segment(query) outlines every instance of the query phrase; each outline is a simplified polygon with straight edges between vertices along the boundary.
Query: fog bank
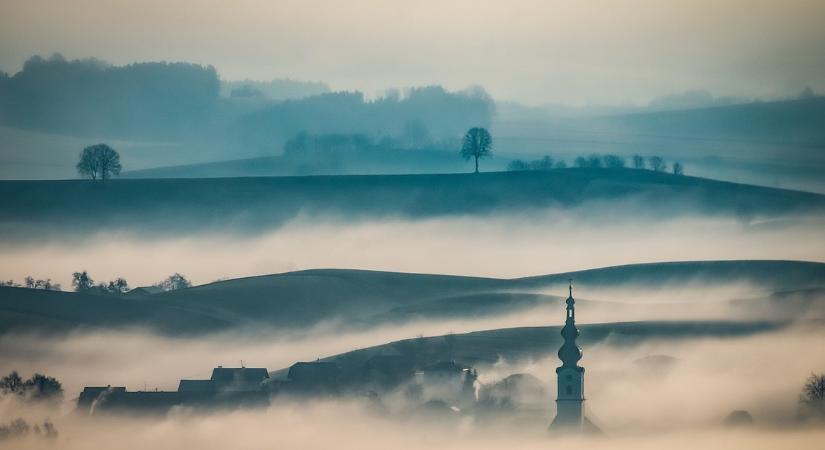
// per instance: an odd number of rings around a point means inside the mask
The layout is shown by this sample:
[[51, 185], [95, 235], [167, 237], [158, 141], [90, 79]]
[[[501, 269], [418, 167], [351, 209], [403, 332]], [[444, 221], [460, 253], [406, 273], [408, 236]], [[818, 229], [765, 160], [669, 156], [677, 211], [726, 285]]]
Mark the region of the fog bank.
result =
[[347, 268], [496, 277], [517, 277], [561, 272], [613, 265], [650, 262], [727, 259], [782, 259], [820, 261], [825, 253], [825, 241], [821, 240], [822, 219], [817, 217], [746, 223], [733, 218], [693, 216], [664, 219], [646, 218], [645, 222], [617, 212], [581, 214], [551, 210], [542, 213], [413, 220], [377, 220], [344, 222], [332, 219], [298, 218], [275, 230], [251, 236], [203, 233], [160, 239], [128, 232], [96, 234], [85, 238], [54, 236], [35, 243], [21, 244], [2, 242], [4, 257], [0, 262], [0, 278], [21, 280], [28, 275], [56, 280], [68, 289], [72, 271], [87, 270], [97, 281], [124, 277], [134, 286], [151, 284], [175, 272], [183, 273], [199, 284], [222, 279], [316, 268]]

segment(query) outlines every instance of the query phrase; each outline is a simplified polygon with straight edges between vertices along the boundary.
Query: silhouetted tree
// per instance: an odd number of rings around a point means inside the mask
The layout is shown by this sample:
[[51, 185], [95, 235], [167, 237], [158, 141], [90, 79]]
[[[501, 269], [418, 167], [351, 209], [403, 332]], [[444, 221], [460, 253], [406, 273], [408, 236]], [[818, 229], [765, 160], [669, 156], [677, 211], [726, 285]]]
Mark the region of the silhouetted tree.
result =
[[632, 157], [633, 164], [633, 168], [636, 169], [644, 169], [645, 167], [645, 162], [644, 158], [640, 155], [637, 154]]
[[20, 284], [15, 282], [15, 281], [11, 279], [4, 281], [0, 281], [0, 287], [22, 287]]
[[109, 293], [114, 294], [121, 294], [126, 292], [129, 290], [129, 286], [127, 280], [119, 277], [115, 280], [111, 281], [107, 284], [100, 284], [99, 287]]
[[32, 430], [36, 436], [55, 440], [58, 434], [56, 428], [48, 419], [42, 423], [42, 427], [36, 423], [32, 428], [23, 418], [18, 418], [13, 420], [7, 425], [0, 425], [0, 442], [12, 439], [19, 439], [26, 438]]
[[588, 167], [588, 163], [587, 159], [581, 156], [575, 158], [574, 163], [575, 167], [580, 168], [584, 168]]
[[485, 128], [475, 127], [468, 130], [463, 139], [461, 154], [465, 160], [475, 159], [475, 173], [479, 173], [478, 166], [478, 162], [480, 158], [488, 157], [492, 155], [492, 139], [490, 134]]
[[5, 395], [15, 395], [22, 399], [32, 401], [55, 400], [62, 398], [63, 391], [61, 383], [52, 377], [36, 373], [29, 379], [24, 381], [20, 376], [17, 371], [13, 371], [8, 375], [0, 378], [0, 391]]
[[588, 167], [593, 168], [601, 168], [602, 166], [602, 159], [601, 155], [595, 154], [591, 154], [587, 159], [587, 163]]
[[24, 389], [26, 392], [27, 399], [35, 401], [50, 401], [62, 399], [63, 392], [62, 385], [56, 378], [36, 373], [29, 379], [24, 382]]
[[98, 144], [84, 148], [76, 167], [78, 172], [81, 176], [88, 177], [93, 180], [99, 179], [104, 181], [114, 175], [119, 175], [122, 168], [119, 158], [119, 154], [113, 149], [105, 144]]
[[554, 165], [553, 160], [550, 156], [545, 156], [542, 158], [537, 160], [531, 161], [530, 165], [530, 169], [535, 170], [548, 170], [552, 169]]
[[514, 160], [509, 163], [507, 169], [510, 171], [523, 171], [530, 170], [539, 171], [550, 170], [556, 167], [553, 160], [550, 156], [544, 156], [543, 158], [534, 160], [528, 162], [520, 160]]
[[154, 285], [166, 291], [169, 291], [188, 288], [192, 286], [191, 282], [183, 275], [178, 273], [175, 273], [164, 280]]
[[679, 162], [675, 162], [672, 167], [673, 173], [675, 175], [684, 175], [684, 166]]
[[516, 159], [511, 161], [508, 165], [507, 168], [508, 171], [525, 171], [530, 169], [530, 165], [526, 162], [521, 160]]
[[27, 276], [24, 280], [24, 287], [31, 289], [35, 289], [50, 290], [60, 291], [61, 287], [59, 283], [52, 283], [51, 279], [35, 279], [31, 276]]
[[662, 157], [656, 156], [652, 156], [648, 159], [651, 169], [657, 172], [661, 172], [666, 171], [667, 167]]
[[605, 166], [609, 168], [625, 168], [625, 159], [617, 155], [608, 154], [603, 157]]
[[81, 272], [74, 272], [72, 275], [72, 285], [77, 292], [85, 291], [91, 289], [94, 285], [94, 281], [85, 270]]
[[558, 169], [563, 169], [567, 168], [567, 164], [565, 161], [561, 160], [557, 162], [556, 163], [555, 167]]
[[24, 387], [24, 383], [17, 371], [12, 371], [10, 374], [0, 378], [0, 390], [4, 395], [13, 394], [19, 394], [23, 391]]
[[800, 402], [804, 409], [804, 413], [816, 416], [820, 418], [825, 418], [825, 374], [811, 374], [804, 384], [800, 397]]

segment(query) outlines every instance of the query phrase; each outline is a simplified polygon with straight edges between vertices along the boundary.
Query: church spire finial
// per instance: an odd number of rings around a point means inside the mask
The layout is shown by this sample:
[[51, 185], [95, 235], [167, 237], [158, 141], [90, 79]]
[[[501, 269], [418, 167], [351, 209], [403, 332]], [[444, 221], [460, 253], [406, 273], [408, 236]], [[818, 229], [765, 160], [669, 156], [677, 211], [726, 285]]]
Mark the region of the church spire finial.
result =
[[569, 297], [573, 298], [572, 297], [572, 286], [573, 278], [571, 277], [570, 276], [568, 280], [569, 282]]

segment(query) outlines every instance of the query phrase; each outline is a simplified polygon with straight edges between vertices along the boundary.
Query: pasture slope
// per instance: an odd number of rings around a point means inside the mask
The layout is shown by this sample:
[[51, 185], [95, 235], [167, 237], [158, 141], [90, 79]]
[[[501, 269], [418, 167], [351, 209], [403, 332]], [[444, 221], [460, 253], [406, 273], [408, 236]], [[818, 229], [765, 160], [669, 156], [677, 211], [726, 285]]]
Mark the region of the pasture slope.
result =
[[[619, 288], [623, 286], [657, 286], [702, 283], [750, 283], [775, 294], [766, 300], [802, 309], [818, 307], [825, 281], [825, 263], [790, 261], [697, 261], [691, 262], [638, 264], [527, 278], [503, 279], [337, 269], [310, 270], [222, 281], [176, 291], [144, 296], [127, 295], [113, 296], [0, 287], [0, 332], [33, 331], [61, 332], [76, 329], [102, 329], [147, 328], [159, 333], [195, 335], [221, 331], [264, 332], [305, 329], [326, 321], [337, 321], [349, 327], [365, 327], [390, 324], [415, 319], [440, 320], [475, 317], [526, 311], [539, 305], [559, 305], [566, 290], [566, 277], [573, 276], [581, 290]], [[750, 299], [737, 299], [743, 308], [748, 308]], [[590, 299], [585, 297], [584, 302], [611, 299]], [[546, 295], [548, 291], [561, 296]]]
[[500, 172], [472, 174], [385, 175], [183, 179], [121, 179], [98, 183], [82, 180], [40, 181], [0, 181], [0, 193], [6, 204], [0, 210], [0, 232], [16, 239], [40, 239], [44, 233], [57, 234], [81, 230], [85, 233], [112, 230], [133, 230], [155, 236], [203, 231], [242, 232], [271, 229], [297, 217], [324, 217], [352, 219], [397, 218], [412, 219], [464, 215], [482, 215], [539, 211], [548, 208], [583, 208], [591, 215], [612, 207], [622, 214], [670, 217], [681, 214], [710, 214], [732, 216], [746, 220], [756, 217], [773, 217], [790, 214], [811, 214], [825, 212], [825, 195], [630, 169], [557, 169], [543, 172]]

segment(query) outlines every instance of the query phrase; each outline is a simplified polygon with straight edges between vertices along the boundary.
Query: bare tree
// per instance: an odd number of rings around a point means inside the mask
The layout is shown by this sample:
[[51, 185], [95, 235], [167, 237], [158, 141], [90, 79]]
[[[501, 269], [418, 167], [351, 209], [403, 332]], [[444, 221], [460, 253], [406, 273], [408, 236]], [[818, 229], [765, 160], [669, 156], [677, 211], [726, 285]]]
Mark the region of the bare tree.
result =
[[633, 164], [633, 168], [636, 169], [645, 169], [645, 162], [644, 158], [640, 155], [637, 154], [632, 157]]
[[648, 159], [651, 169], [657, 172], [661, 172], [666, 171], [667, 167], [662, 157], [656, 156], [652, 156]]
[[119, 158], [119, 154], [109, 146], [105, 144], [98, 144], [84, 148], [76, 167], [78, 172], [81, 176], [88, 177], [93, 180], [99, 179], [104, 181], [114, 175], [119, 175], [122, 168]]
[[672, 167], [673, 174], [676, 175], [684, 175], [684, 166], [679, 162], [675, 162]]
[[492, 155], [492, 139], [490, 134], [485, 128], [475, 127], [468, 130], [463, 139], [461, 154], [466, 160], [474, 159], [475, 165], [475, 173], [479, 173], [478, 166], [478, 162], [480, 158], [488, 157]]

